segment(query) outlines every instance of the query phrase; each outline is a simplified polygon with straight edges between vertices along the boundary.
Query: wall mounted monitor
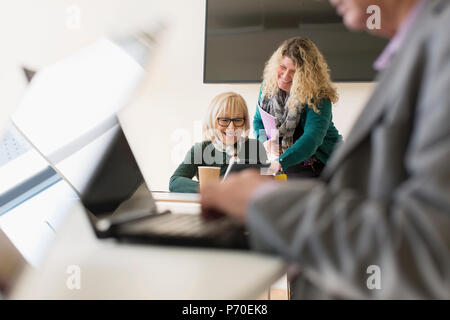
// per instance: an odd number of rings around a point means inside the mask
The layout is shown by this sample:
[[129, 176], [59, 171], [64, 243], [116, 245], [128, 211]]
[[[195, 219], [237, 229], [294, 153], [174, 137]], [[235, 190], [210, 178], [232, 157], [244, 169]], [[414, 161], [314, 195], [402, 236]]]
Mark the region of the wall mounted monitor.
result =
[[349, 32], [342, 22], [342, 18], [338, 16], [328, 0], [206, 0], [206, 9], [205, 53], [204, 58], [204, 83], [231, 83], [260, 82], [265, 63], [280, 44], [286, 39], [296, 36], [307, 37], [314, 41], [325, 57], [329, 65], [333, 81], [340, 82], [348, 82], [373, 81], [376, 74], [373, 68], [373, 63], [387, 44], [387, 40], [372, 36], [364, 32]]

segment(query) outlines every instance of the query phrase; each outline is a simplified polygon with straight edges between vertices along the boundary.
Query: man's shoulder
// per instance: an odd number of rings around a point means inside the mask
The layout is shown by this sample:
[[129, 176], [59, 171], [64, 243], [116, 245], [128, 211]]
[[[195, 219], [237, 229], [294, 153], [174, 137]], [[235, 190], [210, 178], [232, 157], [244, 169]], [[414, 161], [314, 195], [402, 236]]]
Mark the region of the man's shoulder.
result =
[[[448, 31], [450, 27], [450, 0], [428, 0], [427, 7], [425, 13], [427, 16], [427, 22], [431, 27], [431, 31], [434, 33], [438, 33], [448, 35]], [[447, 37], [449, 40], [450, 42], [450, 37]]]
[[449, 42], [450, 42], [450, 38], [448, 35], [448, 33], [450, 29], [450, 1], [448, 0], [441, 0], [437, 2], [437, 3], [433, 8], [433, 13], [436, 18], [435, 20], [434, 18], [436, 25], [435, 32], [439, 32], [443, 37], [441, 37]]
[[[445, 16], [446, 14], [447, 18], [450, 14], [450, 2], [447, 0], [433, 0], [432, 3], [431, 10], [432, 8], [433, 14], [434, 14], [438, 16]], [[448, 19], [447, 22], [449, 22]], [[430, 1], [432, 0], [427, 0]]]
[[448, 54], [450, 47], [450, 38], [447, 31], [450, 30], [450, 0], [427, 0], [427, 7], [425, 11], [424, 30], [425, 31], [422, 38], [417, 39], [418, 47], [427, 51], [427, 53], [424, 57], [436, 68], [440, 69], [443, 64], [447, 65], [449, 63]]

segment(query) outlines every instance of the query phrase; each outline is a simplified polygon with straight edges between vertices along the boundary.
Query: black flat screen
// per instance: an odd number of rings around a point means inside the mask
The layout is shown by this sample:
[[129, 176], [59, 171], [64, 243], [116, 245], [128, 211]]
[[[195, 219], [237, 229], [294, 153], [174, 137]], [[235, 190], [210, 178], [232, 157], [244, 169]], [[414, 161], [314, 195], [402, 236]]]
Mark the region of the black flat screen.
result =
[[307, 37], [314, 41], [325, 57], [330, 67], [333, 81], [343, 82], [356, 81], [372, 81], [376, 73], [373, 68], [373, 63], [386, 45], [387, 40], [375, 37], [362, 32], [357, 33], [348, 31], [342, 23], [342, 18], [338, 16], [327, 0], [206, 0], [206, 20], [204, 70], [204, 83], [260, 82], [265, 64], [275, 50], [284, 40], [296, 36]]

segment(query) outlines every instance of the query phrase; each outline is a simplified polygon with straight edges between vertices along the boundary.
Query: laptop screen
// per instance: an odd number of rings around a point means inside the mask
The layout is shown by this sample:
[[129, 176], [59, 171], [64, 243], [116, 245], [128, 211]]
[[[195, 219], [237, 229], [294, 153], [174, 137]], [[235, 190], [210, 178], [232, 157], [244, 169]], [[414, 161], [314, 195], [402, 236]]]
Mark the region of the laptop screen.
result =
[[131, 219], [137, 215], [148, 214], [156, 209], [155, 203], [141, 173], [134, 156], [120, 125], [117, 125], [106, 141], [105, 151], [87, 180], [86, 187], [79, 191], [81, 200], [84, 206], [90, 212], [90, 217], [94, 219], [93, 223], [98, 219], [121, 220], [126, 220]]

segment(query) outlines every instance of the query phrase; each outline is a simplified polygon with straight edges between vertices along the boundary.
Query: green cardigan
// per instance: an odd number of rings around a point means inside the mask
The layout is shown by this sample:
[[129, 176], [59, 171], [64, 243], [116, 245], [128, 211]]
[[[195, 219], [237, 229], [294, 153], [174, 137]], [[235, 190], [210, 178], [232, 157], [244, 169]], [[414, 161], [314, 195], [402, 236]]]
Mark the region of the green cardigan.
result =
[[[308, 107], [303, 108], [298, 126], [303, 129], [303, 134], [295, 141], [293, 145], [289, 148], [277, 159], [285, 170], [289, 167], [300, 163], [309, 159], [314, 155], [322, 162], [326, 164], [330, 156], [337, 144], [341, 142], [342, 138], [332, 121], [332, 104], [330, 100], [326, 99], [322, 99], [318, 107], [320, 113], [315, 113], [313, 109]], [[253, 122], [253, 126], [257, 139], [261, 142], [265, 142], [267, 139], [264, 129], [264, 127], [258, 107], [257, 107]]]
[[[198, 166], [210, 166], [221, 167], [220, 176], [224, 176], [231, 158], [229, 155], [214, 148], [213, 144], [209, 141], [203, 141], [203, 142], [195, 144], [186, 155], [184, 160], [178, 167], [170, 178], [169, 189], [171, 192], [192, 193], [198, 192], [200, 182], [191, 179], [195, 176], [198, 178]], [[263, 145], [258, 140], [252, 139], [247, 139], [237, 156], [242, 161], [253, 163], [267, 163], [267, 156]]]

